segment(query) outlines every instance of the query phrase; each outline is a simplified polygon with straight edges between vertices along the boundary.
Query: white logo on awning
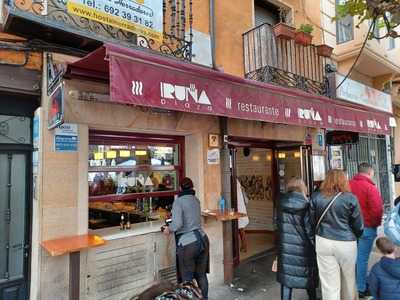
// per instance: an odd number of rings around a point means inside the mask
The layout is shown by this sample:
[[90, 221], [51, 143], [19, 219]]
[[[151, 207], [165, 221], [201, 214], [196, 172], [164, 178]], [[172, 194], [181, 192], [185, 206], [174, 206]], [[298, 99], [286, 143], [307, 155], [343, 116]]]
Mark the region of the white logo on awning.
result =
[[140, 81], [132, 81], [132, 94], [135, 95], [142, 95], [143, 93], [143, 83]]
[[165, 99], [170, 99], [189, 102], [191, 100], [198, 104], [211, 105], [211, 103], [206, 92], [203, 89], [200, 93], [194, 84], [190, 84], [189, 87], [179, 85], [175, 85], [168, 83], [160, 82], [161, 93], [161, 97]]

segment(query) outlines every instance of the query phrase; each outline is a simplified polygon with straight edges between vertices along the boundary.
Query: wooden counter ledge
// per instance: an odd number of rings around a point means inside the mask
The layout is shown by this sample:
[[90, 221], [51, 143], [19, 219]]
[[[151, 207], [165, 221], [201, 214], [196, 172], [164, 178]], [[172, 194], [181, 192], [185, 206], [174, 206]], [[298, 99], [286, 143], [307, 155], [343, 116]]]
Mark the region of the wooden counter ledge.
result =
[[236, 220], [242, 217], [248, 216], [246, 214], [237, 212], [233, 212], [225, 211], [222, 213], [218, 210], [205, 210], [203, 211], [202, 212], [202, 216], [207, 217], [213, 217], [217, 219], [219, 221], [227, 221]]
[[92, 234], [87, 234], [83, 235], [80, 235], [67, 237], [56, 239], [44, 241], [41, 242], [42, 247], [52, 256], [58, 256], [71, 253], [80, 251], [89, 248], [100, 246], [105, 244], [105, 240], [103, 240], [100, 236]]

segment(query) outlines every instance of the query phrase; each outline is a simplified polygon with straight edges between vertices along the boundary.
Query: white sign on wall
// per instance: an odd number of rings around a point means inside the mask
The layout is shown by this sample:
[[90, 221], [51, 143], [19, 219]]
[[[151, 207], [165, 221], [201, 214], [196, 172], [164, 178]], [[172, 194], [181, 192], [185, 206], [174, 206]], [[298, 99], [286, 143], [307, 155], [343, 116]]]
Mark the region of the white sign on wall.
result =
[[216, 165], [220, 163], [220, 150], [217, 148], [213, 149], [208, 149], [207, 154], [207, 160], [208, 164], [212, 165]]
[[[341, 99], [373, 108], [379, 110], [387, 112], [392, 113], [392, 104], [391, 95], [388, 94], [348, 78], [342, 83], [342, 84], [336, 91], [336, 96]], [[340, 74], [336, 74], [336, 83], [337, 85], [343, 81], [344, 77]]]

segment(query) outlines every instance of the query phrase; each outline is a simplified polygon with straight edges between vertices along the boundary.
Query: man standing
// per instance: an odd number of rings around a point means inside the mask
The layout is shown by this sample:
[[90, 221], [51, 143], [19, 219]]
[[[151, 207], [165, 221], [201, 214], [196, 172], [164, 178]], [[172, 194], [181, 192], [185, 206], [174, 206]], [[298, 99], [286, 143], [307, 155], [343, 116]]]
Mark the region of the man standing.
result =
[[383, 201], [375, 184], [373, 181], [374, 171], [371, 165], [367, 163], [361, 163], [358, 167], [358, 174], [354, 176], [350, 183], [352, 192], [358, 199], [364, 221], [364, 231], [358, 242], [358, 252], [356, 269], [357, 283], [360, 299], [368, 295], [366, 282], [367, 278], [368, 266], [369, 257], [373, 246], [374, 241], [377, 235], [377, 229], [381, 224], [383, 209]]

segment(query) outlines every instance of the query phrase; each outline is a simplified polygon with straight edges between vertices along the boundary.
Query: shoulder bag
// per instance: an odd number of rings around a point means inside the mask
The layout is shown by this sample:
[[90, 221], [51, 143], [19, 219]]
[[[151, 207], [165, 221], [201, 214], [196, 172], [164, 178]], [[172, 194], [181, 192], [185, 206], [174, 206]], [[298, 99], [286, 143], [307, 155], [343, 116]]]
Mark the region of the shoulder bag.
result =
[[317, 224], [315, 228], [315, 234], [317, 234], [319, 228], [322, 221], [329, 209], [333, 204], [338, 197], [343, 193], [341, 192], [337, 193], [327, 206], [324, 210], [320, 217], [319, 218]]

